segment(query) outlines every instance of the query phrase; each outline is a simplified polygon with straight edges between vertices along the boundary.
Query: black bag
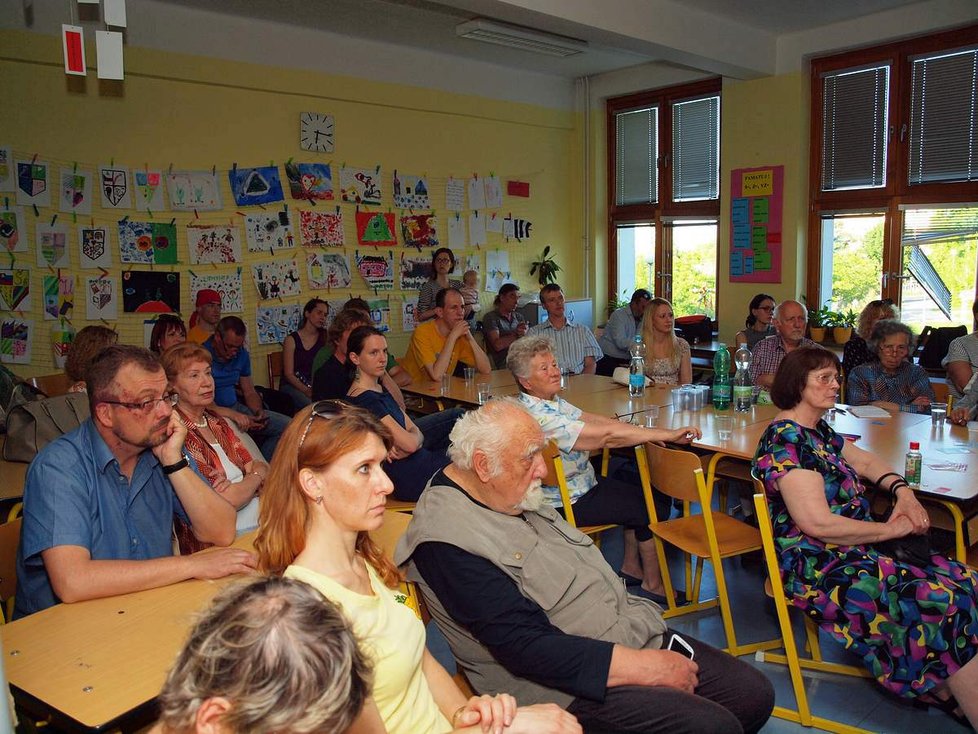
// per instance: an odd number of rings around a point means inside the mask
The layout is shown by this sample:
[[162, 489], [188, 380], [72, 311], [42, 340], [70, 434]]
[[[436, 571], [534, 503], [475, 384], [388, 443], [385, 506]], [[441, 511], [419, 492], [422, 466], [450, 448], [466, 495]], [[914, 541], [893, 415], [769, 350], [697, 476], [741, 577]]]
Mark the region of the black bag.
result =
[[919, 353], [919, 365], [925, 369], [942, 369], [942, 361], [947, 354], [952, 340], [967, 334], [967, 327], [963, 325], [952, 327], [939, 327], [935, 328], [928, 326], [924, 327], [919, 340], [921, 345]]
[[[925, 567], [931, 563], [931, 555], [936, 551], [932, 550], [930, 531], [922, 534], [914, 534], [875, 543], [873, 547], [880, 553], [890, 557], [899, 562], [919, 567]], [[880, 522], [886, 522], [892, 512], [892, 507], [880, 518]]]

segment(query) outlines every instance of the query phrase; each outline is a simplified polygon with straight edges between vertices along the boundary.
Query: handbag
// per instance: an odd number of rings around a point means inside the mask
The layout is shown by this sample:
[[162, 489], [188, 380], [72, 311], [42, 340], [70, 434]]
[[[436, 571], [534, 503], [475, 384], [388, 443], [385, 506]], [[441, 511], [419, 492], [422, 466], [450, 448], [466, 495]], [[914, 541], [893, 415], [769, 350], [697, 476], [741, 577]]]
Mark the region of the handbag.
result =
[[88, 396], [86, 393], [72, 393], [20, 404], [11, 408], [6, 417], [6, 439], [3, 446], [3, 458], [8, 461], [31, 462], [38, 452], [49, 443], [62, 435], [75, 429], [90, 416]]
[[[930, 529], [921, 534], [912, 534], [875, 543], [873, 545], [877, 552], [890, 557], [899, 562], [918, 567], [923, 567], [931, 564], [931, 556], [934, 552], [931, 545]], [[892, 514], [896, 502], [895, 491], [901, 487], [908, 486], [905, 478], [894, 472], [889, 472], [877, 479], [875, 484], [882, 488], [882, 481], [891, 476], [897, 479], [890, 484], [890, 506], [880, 517], [879, 522], [886, 522]]]

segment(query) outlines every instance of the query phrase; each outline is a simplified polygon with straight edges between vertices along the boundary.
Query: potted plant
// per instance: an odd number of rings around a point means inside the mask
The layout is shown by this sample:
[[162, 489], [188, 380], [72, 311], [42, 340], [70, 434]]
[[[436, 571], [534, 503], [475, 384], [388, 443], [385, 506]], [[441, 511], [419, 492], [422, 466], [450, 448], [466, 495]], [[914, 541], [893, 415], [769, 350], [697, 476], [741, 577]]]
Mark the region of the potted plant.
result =
[[837, 344], [842, 345], [846, 343], [850, 340], [853, 329], [858, 319], [858, 314], [850, 308], [849, 310], [836, 312], [834, 315], [833, 326], [833, 339]]
[[546, 245], [540, 260], [533, 262], [530, 272], [531, 276], [537, 273], [539, 285], [543, 286], [557, 281], [557, 274], [562, 269], [550, 255], [550, 246]]
[[827, 304], [819, 308], [812, 310], [808, 316], [808, 322], [811, 339], [817, 342], [821, 342], [825, 340], [826, 334], [826, 328], [830, 326], [834, 317], [834, 313], [830, 310]]
[[629, 299], [627, 295], [627, 291], [623, 291], [618, 297], [612, 296], [609, 300], [606, 309], [606, 318], [610, 318], [611, 314], [617, 310], [629, 304]]

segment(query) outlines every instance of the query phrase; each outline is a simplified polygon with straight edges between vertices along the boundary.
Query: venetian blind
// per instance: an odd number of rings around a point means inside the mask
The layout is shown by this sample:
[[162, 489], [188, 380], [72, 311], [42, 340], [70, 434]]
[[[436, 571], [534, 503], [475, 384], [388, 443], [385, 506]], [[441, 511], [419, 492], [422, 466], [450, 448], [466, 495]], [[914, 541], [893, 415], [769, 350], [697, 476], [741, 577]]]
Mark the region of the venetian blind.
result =
[[845, 189], [881, 187], [885, 185], [889, 66], [879, 66], [874, 68], [834, 72], [823, 77], [821, 187], [823, 191]]
[[657, 203], [658, 199], [657, 161], [658, 155], [658, 107], [624, 112], [616, 114], [616, 205]]
[[716, 95], [706, 98], [678, 102], [672, 105], [673, 117], [672, 165], [673, 173], [673, 200], [678, 202], [715, 199], [719, 198], [719, 128], [720, 96]]

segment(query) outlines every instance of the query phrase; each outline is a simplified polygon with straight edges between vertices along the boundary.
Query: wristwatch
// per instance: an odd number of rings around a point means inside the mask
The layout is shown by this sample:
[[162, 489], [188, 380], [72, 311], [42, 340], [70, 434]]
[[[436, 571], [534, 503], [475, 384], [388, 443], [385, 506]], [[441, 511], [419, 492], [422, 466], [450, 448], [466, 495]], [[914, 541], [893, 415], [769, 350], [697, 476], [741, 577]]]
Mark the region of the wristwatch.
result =
[[189, 466], [189, 462], [185, 454], [178, 462], [169, 465], [161, 466], [162, 472], [166, 475], [171, 475], [180, 470]]

